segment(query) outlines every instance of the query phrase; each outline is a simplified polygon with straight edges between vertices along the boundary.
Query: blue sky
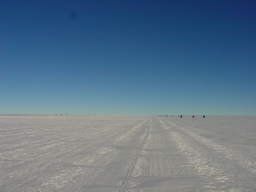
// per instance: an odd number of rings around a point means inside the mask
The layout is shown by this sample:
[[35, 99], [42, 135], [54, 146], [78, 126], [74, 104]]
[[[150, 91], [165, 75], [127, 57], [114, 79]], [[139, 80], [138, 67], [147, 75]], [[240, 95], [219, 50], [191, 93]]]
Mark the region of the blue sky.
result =
[[107, 0], [97, 0], [93, 1], [77, 0], [1, 0], [0, 8], [0, 113], [67, 113], [82, 114], [93, 113], [100, 114], [104, 113], [127, 114], [197, 113], [216, 114], [256, 114], [256, 21], [256, 2], [247, 0], [236, 1], [226, 0], [207, 1], [203, 0], [178, 0], [174, 1], [162, 0]]

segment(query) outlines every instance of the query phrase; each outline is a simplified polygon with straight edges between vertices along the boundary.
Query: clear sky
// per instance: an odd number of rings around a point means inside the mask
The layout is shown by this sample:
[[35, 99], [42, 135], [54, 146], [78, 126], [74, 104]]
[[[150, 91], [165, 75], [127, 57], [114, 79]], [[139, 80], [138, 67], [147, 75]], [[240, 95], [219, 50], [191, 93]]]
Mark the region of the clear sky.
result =
[[138, 114], [189, 113], [224, 114], [256, 114], [256, 1], [243, 0], [237, 1], [233, 0], [174, 0], [63, 0], [0, 0], [0, 113], [76, 113], [80, 114], [95, 113]]

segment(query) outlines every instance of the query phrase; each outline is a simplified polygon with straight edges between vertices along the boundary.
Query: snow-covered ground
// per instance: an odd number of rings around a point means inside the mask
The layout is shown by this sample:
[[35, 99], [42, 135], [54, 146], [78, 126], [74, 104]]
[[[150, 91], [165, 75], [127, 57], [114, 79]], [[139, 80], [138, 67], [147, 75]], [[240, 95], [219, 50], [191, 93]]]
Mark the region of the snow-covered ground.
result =
[[129, 116], [0, 116], [0, 192], [113, 192], [143, 192], [192, 192], [201, 191], [256, 192], [256, 117], [242, 116], [209, 116], [204, 119], [198, 116], [194, 119], [188, 115], [181, 119], [174, 116], [169, 117]]

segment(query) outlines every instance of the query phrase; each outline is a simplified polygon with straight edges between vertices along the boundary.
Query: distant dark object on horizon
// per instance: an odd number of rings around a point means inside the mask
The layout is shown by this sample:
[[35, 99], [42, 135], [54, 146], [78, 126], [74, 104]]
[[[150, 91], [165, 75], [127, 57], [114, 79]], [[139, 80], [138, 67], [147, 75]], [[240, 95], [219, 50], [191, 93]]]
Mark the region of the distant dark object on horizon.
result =
[[[177, 116], [180, 118], [183, 118], [183, 115], [182, 114]], [[192, 117], [193, 119], [196, 118], [196, 115], [193, 114]], [[203, 118], [206, 118], [206, 115], [202, 115]]]

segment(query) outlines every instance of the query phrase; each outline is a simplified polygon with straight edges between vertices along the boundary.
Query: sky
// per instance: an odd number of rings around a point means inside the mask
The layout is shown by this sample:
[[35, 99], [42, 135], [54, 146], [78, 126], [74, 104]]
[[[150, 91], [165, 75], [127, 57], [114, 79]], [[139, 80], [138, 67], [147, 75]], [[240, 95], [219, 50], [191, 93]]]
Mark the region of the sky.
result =
[[0, 114], [53, 114], [57, 113], [80, 114], [194, 114], [256, 114], [256, 3], [252, 0], [217, 0], [213, 1], [199, 0], [91, 0], [0, 0]]

